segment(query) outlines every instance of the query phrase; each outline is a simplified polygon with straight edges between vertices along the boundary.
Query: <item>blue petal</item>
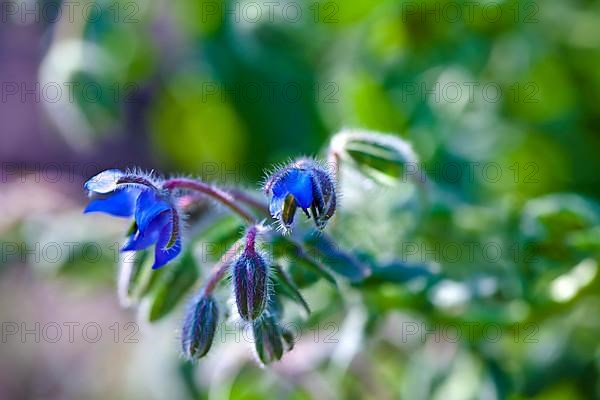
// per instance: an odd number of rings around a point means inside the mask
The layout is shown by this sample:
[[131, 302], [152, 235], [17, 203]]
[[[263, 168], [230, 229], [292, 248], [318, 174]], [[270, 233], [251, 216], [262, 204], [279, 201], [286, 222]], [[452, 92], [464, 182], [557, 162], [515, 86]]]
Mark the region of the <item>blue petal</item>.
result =
[[124, 251], [135, 251], [144, 249], [154, 244], [158, 241], [161, 230], [168, 224], [171, 218], [171, 214], [168, 212], [163, 212], [159, 217], [155, 218], [144, 232], [138, 230], [130, 236], [127, 242], [121, 250]]
[[115, 191], [117, 188], [117, 182], [124, 174], [123, 172], [117, 169], [112, 169], [101, 172], [90, 179], [84, 184], [84, 188], [92, 192], [102, 194], [106, 194]]
[[287, 173], [273, 186], [273, 198], [285, 198], [288, 192], [293, 195], [297, 203], [301, 208], [306, 209], [310, 207], [313, 201], [312, 180], [310, 172], [308, 171], [297, 169], [292, 169]]
[[295, 170], [291, 170], [286, 173], [281, 175], [274, 184], [272, 188], [273, 197], [279, 197], [284, 198], [288, 191], [287, 184], [287, 179], [293, 178], [296, 174]]
[[171, 206], [165, 201], [160, 199], [156, 192], [152, 190], [146, 190], [138, 197], [136, 205], [135, 218], [139, 231], [143, 233], [146, 231], [151, 224], [153, 220], [163, 213], [163, 212], [171, 210]]
[[171, 222], [170, 224], [165, 225], [161, 231], [156, 245], [155, 252], [155, 260], [154, 264], [152, 268], [157, 269], [163, 266], [176, 257], [181, 252], [182, 246], [181, 237], [177, 237], [176, 241], [169, 249], [165, 249], [165, 247], [169, 242], [171, 238], [172, 226]]
[[129, 217], [133, 215], [136, 201], [139, 194], [139, 191], [124, 189], [118, 191], [106, 198], [97, 199], [90, 202], [84, 211], [84, 213], [101, 212], [109, 214], [118, 217]]

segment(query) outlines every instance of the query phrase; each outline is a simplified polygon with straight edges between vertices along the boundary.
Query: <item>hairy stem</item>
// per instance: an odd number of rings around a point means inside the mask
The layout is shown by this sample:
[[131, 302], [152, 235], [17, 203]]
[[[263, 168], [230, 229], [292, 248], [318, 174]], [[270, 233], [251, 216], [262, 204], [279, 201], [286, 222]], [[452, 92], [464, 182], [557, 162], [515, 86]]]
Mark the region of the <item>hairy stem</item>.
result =
[[269, 211], [268, 204], [265, 202], [255, 198], [255, 197], [243, 190], [234, 188], [228, 190], [231, 195], [237, 200], [244, 203], [249, 206], [269, 216]]
[[231, 262], [237, 253], [239, 249], [244, 243], [244, 239], [239, 239], [228, 249], [219, 262], [215, 264], [207, 281], [203, 290], [203, 294], [207, 296], [211, 295], [219, 281], [224, 277], [229, 267]]
[[169, 190], [175, 189], [177, 188], [197, 191], [209, 196], [223, 204], [229, 208], [248, 222], [251, 223], [256, 223], [256, 218], [249, 212], [235, 203], [235, 197], [229, 193], [200, 181], [187, 178], [173, 178], [165, 181], [163, 184], [163, 188]]
[[257, 235], [258, 237], [260, 228], [256, 225], [252, 225], [248, 229], [244, 238], [242, 238], [235, 242], [225, 253], [219, 262], [214, 266], [203, 290], [204, 295], [210, 295], [214, 290], [219, 281], [223, 278], [232, 260], [238, 252], [241, 246], [244, 246], [244, 252], [248, 249], [254, 249]]

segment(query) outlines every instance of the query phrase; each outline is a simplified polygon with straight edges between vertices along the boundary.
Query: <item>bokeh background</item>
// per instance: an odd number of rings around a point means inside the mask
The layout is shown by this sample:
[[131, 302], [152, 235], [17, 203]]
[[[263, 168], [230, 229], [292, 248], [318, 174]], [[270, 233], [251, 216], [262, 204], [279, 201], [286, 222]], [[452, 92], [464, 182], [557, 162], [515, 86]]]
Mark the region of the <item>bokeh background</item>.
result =
[[[600, 3], [591, 0], [495, 1], [278, 0], [74, 1], [0, 1], [0, 164], [0, 321], [0, 398], [7, 399], [143, 398], [236, 399], [284, 398], [289, 399], [600, 399], [600, 281], [597, 264], [600, 257], [600, 189], [597, 172], [600, 167]], [[423, 265], [444, 277], [425, 287], [418, 279], [392, 274], [356, 287], [341, 283], [339, 291], [320, 283], [305, 289], [315, 313], [307, 320], [291, 312], [302, 333], [297, 348], [268, 370], [257, 368], [244, 335], [225, 327], [211, 355], [193, 367], [178, 356], [179, 311], [151, 325], [134, 309], [121, 309], [116, 294], [117, 248], [126, 223], [80, 213], [86, 201], [81, 183], [102, 169], [133, 167], [199, 176], [212, 181], [256, 189], [265, 169], [297, 155], [321, 155], [332, 135], [344, 127], [389, 132], [411, 142], [432, 184], [428, 201], [419, 198], [407, 180], [385, 189], [346, 171], [341, 183], [343, 195], [339, 218], [331, 232], [344, 246], [385, 262]]]

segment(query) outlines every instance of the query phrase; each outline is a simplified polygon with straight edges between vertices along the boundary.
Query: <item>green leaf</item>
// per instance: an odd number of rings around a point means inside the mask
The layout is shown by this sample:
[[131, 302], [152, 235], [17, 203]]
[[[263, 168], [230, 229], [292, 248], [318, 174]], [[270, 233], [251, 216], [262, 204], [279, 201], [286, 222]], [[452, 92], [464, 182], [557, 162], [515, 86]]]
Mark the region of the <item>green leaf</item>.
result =
[[357, 283], [362, 281], [371, 275], [371, 271], [368, 265], [362, 262], [352, 254], [347, 252], [342, 249], [330, 238], [324, 234], [317, 235], [311, 234], [305, 238], [305, 243], [309, 248], [309, 253], [336, 273], [346, 278], [352, 283]]
[[571, 233], [566, 236], [566, 241], [568, 245], [578, 250], [582, 251], [599, 252], [600, 250], [600, 226], [595, 226], [595, 227]]
[[199, 277], [198, 269], [194, 258], [192, 252], [188, 250], [178, 260], [178, 262], [172, 263], [164, 267], [164, 271], [153, 286], [152, 291], [146, 297], [148, 304], [147, 318], [150, 322], [154, 322], [162, 318], [175, 308], [184, 297], [189, 289], [193, 286]]
[[310, 286], [318, 282], [320, 278], [317, 274], [295, 262], [291, 262], [287, 268], [288, 273], [293, 282], [294, 282], [298, 288], [305, 288]]
[[118, 290], [121, 303], [125, 305], [135, 304], [139, 303], [140, 299], [147, 294], [158, 277], [163, 271], [162, 269], [156, 270], [152, 270], [151, 266], [153, 262], [152, 254], [148, 249], [135, 252], [127, 252], [121, 253]]
[[333, 276], [321, 262], [310, 255], [298, 244], [288, 237], [280, 236], [275, 236], [272, 241], [273, 251], [275, 259], [282, 258], [306, 269], [318, 276], [323, 278], [335, 286], [337, 286], [335, 279]]
[[551, 239], [555, 236], [561, 236], [567, 232], [591, 227], [600, 224], [600, 209], [597, 203], [575, 194], [554, 194], [530, 200], [524, 206], [521, 224], [521, 229], [522, 233], [526, 238], [537, 241], [541, 241]]
[[531, 246], [536, 253], [551, 259], [574, 262], [578, 259], [576, 252], [585, 248], [592, 249], [594, 240], [589, 234], [594, 232], [594, 228], [600, 226], [600, 207], [596, 202], [579, 195], [567, 193], [544, 196], [528, 201], [524, 207], [520, 223], [520, 232], [525, 246]]
[[202, 230], [194, 242], [202, 248], [203, 260], [209, 258], [213, 260], [218, 260], [239, 238], [244, 225], [240, 223], [239, 217], [229, 215], [220, 218], [209, 226]]
[[393, 283], [404, 284], [420, 278], [424, 278], [432, 282], [438, 279], [426, 266], [420, 265], [412, 265], [397, 261], [383, 265], [372, 267], [372, 276], [368, 279], [368, 283], [372, 283], [389, 282]]
[[274, 265], [273, 268], [277, 281], [276, 289], [302, 306], [305, 310], [307, 314], [312, 313], [307, 303], [297, 287], [290, 276], [278, 265]]

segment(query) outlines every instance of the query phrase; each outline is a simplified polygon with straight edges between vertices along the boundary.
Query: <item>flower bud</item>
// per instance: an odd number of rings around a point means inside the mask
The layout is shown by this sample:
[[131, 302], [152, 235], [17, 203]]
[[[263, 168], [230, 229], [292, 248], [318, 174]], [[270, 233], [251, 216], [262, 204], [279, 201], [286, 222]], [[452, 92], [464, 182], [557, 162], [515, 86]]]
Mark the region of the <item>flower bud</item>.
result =
[[200, 358], [207, 354], [212, 344], [217, 326], [219, 315], [218, 308], [215, 300], [210, 296], [199, 296], [190, 306], [186, 314], [182, 334], [182, 350], [186, 358], [191, 360]]
[[242, 319], [252, 321], [260, 317], [266, 306], [268, 298], [268, 279], [269, 271], [266, 263], [263, 257], [256, 252], [254, 242], [255, 232], [248, 232], [246, 246], [244, 251], [238, 259], [234, 262], [232, 273], [235, 298], [238, 312]]
[[[378, 182], [386, 184], [392, 184], [399, 181], [405, 174], [413, 173], [416, 175], [418, 159], [409, 143], [396, 136], [370, 132], [349, 130], [340, 132], [334, 136], [331, 142], [331, 150], [342, 159], [347, 161], [364, 175]], [[414, 175], [414, 179], [423, 177]]]
[[262, 318], [258, 319], [253, 322], [253, 332], [256, 352], [259, 359], [263, 364], [267, 365], [274, 361], [281, 359], [284, 350], [283, 341], [282, 330], [274, 316], [270, 314], [265, 314]]

